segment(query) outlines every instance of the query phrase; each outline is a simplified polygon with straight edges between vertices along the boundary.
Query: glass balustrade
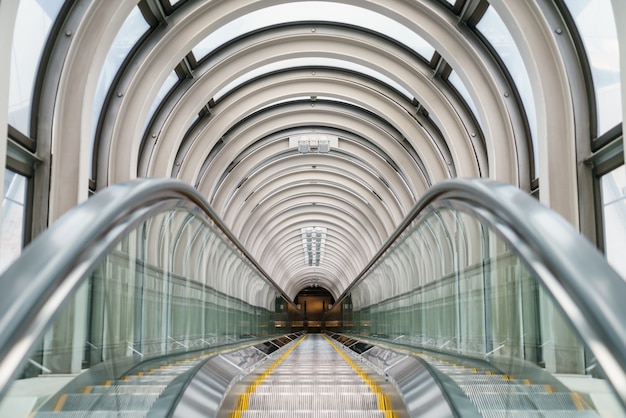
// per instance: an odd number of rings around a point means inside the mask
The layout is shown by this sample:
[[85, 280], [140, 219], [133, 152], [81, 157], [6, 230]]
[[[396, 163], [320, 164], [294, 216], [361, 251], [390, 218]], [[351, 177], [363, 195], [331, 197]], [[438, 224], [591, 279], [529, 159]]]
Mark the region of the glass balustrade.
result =
[[[291, 321], [297, 314], [295, 308], [226, 237], [204, 213], [187, 203], [156, 213], [139, 222], [107, 251], [87, 274], [80, 285], [36, 344], [34, 353], [25, 364], [0, 407], [0, 416], [26, 417], [39, 409], [38, 416], [64, 411], [118, 411], [140, 410], [155, 400], [168, 383], [192, 368], [210, 355], [244, 344], [251, 344], [290, 332]], [[139, 376], [147, 379], [153, 375], [155, 384], [142, 383], [150, 393], [128, 395], [123, 388]], [[81, 228], [78, 215], [75, 228]], [[175, 367], [182, 361], [187, 367]], [[64, 242], [56, 242], [60, 249]]]
[[[426, 359], [437, 372], [453, 375], [460, 387], [470, 389], [460, 381], [463, 367], [470, 371], [474, 379], [482, 373], [505, 376], [505, 380], [524, 382], [523, 387], [538, 383], [551, 392], [567, 391], [566, 399], [574, 397], [576, 408], [593, 416], [622, 416], [623, 412], [594, 357], [581, 341], [577, 333], [541, 283], [535, 271], [545, 267], [531, 264], [519, 255], [519, 244], [513, 230], [506, 236], [481, 217], [481, 213], [458, 201], [441, 200], [427, 207], [340, 302], [334, 306], [326, 318], [326, 330], [372, 341], [376, 344], [390, 344]], [[510, 385], [501, 394], [500, 405], [514, 409], [519, 390]], [[570, 245], [554, 236], [555, 245]], [[543, 389], [534, 395], [543, 397]], [[482, 392], [493, 390], [483, 387]]]

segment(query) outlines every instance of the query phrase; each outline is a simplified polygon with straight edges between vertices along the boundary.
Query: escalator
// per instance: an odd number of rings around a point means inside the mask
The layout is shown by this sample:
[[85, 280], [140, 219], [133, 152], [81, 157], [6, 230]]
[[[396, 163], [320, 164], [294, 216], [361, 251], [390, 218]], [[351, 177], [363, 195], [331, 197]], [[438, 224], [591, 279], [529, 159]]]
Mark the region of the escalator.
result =
[[[222, 409], [221, 415], [239, 418], [276, 417], [342, 417], [387, 418], [399, 416], [392, 403], [390, 394], [394, 391], [393, 387], [380, 379], [372, 372], [368, 373], [359, 365], [328, 341], [326, 337], [318, 334], [310, 334], [263, 372], [254, 373], [232, 390]], [[396, 407], [400, 408], [401, 404], [396, 401]]]
[[67, 214], [27, 248], [22, 256], [0, 279], [0, 417], [164, 417], [225, 416], [244, 417], [281, 416], [570, 417], [625, 416], [626, 394], [626, 284], [591, 246], [554, 214], [514, 187], [479, 181], [451, 181], [432, 188], [382, 249], [331, 308], [321, 324], [325, 334], [302, 336], [303, 314], [227, 230], [195, 190], [174, 180], [149, 180], [111, 187]]

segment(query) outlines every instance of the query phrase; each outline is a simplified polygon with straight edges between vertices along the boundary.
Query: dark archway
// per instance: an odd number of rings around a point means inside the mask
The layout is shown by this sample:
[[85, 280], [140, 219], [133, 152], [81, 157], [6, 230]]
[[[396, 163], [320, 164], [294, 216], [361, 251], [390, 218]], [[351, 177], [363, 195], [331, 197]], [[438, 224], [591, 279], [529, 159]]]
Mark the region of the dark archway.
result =
[[324, 316], [327, 311], [332, 307], [335, 302], [334, 298], [330, 292], [325, 288], [314, 285], [303, 289], [298, 293], [294, 301], [299, 307], [301, 312], [303, 312], [305, 321], [305, 330], [309, 332], [318, 333], [323, 329]]

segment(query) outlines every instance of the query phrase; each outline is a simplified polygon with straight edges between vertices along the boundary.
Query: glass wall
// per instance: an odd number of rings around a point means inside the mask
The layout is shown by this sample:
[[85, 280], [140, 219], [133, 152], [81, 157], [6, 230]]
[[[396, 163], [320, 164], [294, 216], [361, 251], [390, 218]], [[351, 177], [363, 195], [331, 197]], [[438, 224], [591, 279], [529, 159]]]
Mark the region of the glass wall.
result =
[[[428, 207], [354, 287], [348, 296], [335, 305], [326, 319], [326, 331], [348, 334], [385, 344], [399, 345], [422, 357], [437, 360], [442, 366], [442, 373], [448, 374], [450, 366], [490, 368], [505, 375], [514, 374], [517, 379], [535, 382], [556, 377], [575, 391], [596, 390], [588, 388], [607, 387], [601, 371], [560, 309], [552, 300], [539, 279], [508, 241], [514, 234], [506, 239], [479, 215], [461, 203], [443, 200]], [[598, 399], [596, 406], [601, 409], [615, 404]]]
[[[147, 376], [157, 370], [168, 370], [167, 376], [156, 376], [158, 385], [150, 395], [158, 396], [168, 382], [191, 370], [192, 366], [216, 351], [235, 345], [257, 343], [271, 337], [289, 333], [295, 308], [253, 265], [202, 212], [185, 204], [179, 204], [174, 208], [154, 215], [142, 222], [111, 249], [85, 280], [83, 284], [46, 332], [38, 350], [30, 359], [0, 410], [0, 417], [17, 397], [24, 404], [21, 394], [27, 393], [34, 406], [53, 411], [60, 400], [42, 402], [77, 376], [65, 390], [66, 397], [89, 390], [105, 392], [124, 408], [125, 389], [114, 389], [118, 385], [126, 385], [131, 376]], [[8, 180], [13, 186], [5, 196], [13, 204], [21, 183]], [[80, 406], [81, 410], [102, 411], [110, 407], [95, 405]], [[75, 410], [68, 402], [64, 410]], [[61, 250], [65, 243], [54, 243]], [[81, 216], [75, 216], [79, 228]], [[186, 367], [174, 367], [184, 361]], [[40, 387], [45, 378], [46, 388]]]
[[609, 262], [622, 276], [626, 278], [626, 248], [626, 170], [623, 165], [600, 177], [602, 201], [604, 240], [604, 248], [606, 256]]
[[20, 254], [23, 246], [24, 238], [25, 216], [25, 208], [27, 192], [27, 177], [21, 175], [11, 170], [5, 168], [4, 181], [4, 189], [2, 209], [2, 223], [0, 231], [0, 275]]
[[[489, 7], [480, 21], [476, 24], [476, 28], [489, 42], [505, 65], [524, 107], [530, 130], [530, 134], [532, 142], [532, 153], [534, 161], [538, 161], [537, 132], [537, 123], [536, 106], [528, 73], [525, 66], [520, 52], [504, 22], [493, 7]], [[540, 177], [540, 173], [535, 173], [535, 178]]]
[[8, 120], [11, 125], [27, 136], [31, 136], [30, 127], [31, 108], [35, 81], [42, 53], [52, 26], [63, 4], [63, 0], [20, 0], [15, 26], [11, 57], [11, 67], [9, 101], [9, 114]]
[[598, 120], [598, 129], [597, 136], [600, 136], [622, 121], [622, 112], [620, 70], [620, 57], [617, 33], [611, 0], [564, 0], [575, 21], [583, 41], [587, 57], [590, 63], [596, 98], [596, 112]]

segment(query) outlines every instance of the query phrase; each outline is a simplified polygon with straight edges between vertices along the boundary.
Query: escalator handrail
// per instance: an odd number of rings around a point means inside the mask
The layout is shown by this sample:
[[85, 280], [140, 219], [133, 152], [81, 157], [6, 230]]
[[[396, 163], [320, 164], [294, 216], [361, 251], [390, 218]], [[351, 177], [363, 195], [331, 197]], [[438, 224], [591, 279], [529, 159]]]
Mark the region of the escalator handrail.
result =
[[429, 206], [439, 201], [444, 200], [462, 202], [514, 245], [513, 250], [528, 264], [528, 268], [534, 272], [594, 355], [625, 408], [626, 406], [626, 281], [609, 266], [607, 261], [598, 250], [559, 215], [516, 187], [490, 180], [473, 179], [469, 180], [447, 180], [430, 188], [381, 249], [337, 300], [334, 306], [338, 307], [351, 291], [384, 256], [396, 241]]
[[96, 194], [87, 201], [71, 209], [26, 247], [21, 255], [0, 277], [0, 401], [5, 394], [9, 383], [13, 380], [43, 331], [69, 298], [85, 280], [88, 273], [92, 271], [110, 250], [130, 231], [152, 215], [176, 207], [199, 208], [198, 215], [204, 213], [234, 246], [289, 303], [294, 303], [269, 276], [223, 224], [219, 218], [197, 190], [181, 181], [173, 179], [144, 179], [114, 185]]

